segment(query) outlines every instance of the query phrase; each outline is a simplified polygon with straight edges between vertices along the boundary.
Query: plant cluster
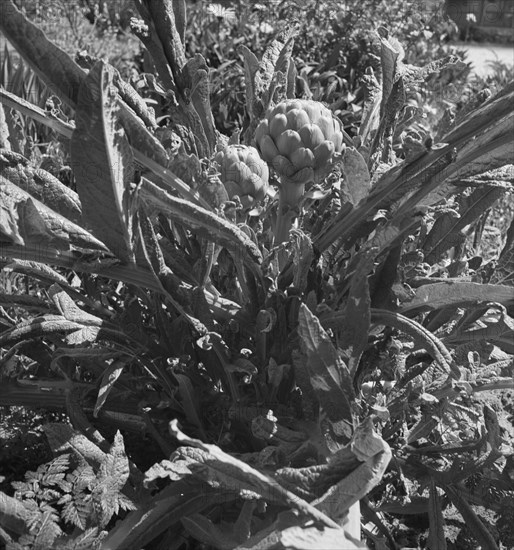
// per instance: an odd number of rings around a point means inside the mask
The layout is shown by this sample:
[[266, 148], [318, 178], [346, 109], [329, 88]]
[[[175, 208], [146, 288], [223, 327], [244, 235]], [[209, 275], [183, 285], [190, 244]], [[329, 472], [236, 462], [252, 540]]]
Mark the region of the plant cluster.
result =
[[[227, 137], [216, 124], [211, 101], [208, 60], [200, 52], [188, 53], [185, 1], [138, 1], [130, 27], [151, 56], [153, 69], [129, 83], [108, 61], [87, 57], [76, 63], [8, 0], [0, 0], [0, 29], [64, 109], [49, 111], [2, 88], [0, 98], [6, 120], [19, 112], [56, 132], [69, 148], [74, 188], [19, 150], [7, 124], [0, 160], [0, 257], [3, 268], [37, 282], [31, 293], [0, 293], [11, 314], [2, 314], [0, 404], [63, 409], [72, 424], [45, 427], [54, 458], [14, 484], [15, 496], [0, 493], [0, 538], [10, 550], [35, 548], [125, 550], [205, 547], [223, 549], [456, 547], [458, 536], [490, 550], [508, 544], [513, 493], [513, 428], [494, 396], [512, 394], [514, 315], [514, 224], [493, 258], [481, 255], [489, 210], [512, 190], [512, 82], [494, 94], [484, 91], [457, 112], [448, 111], [432, 133], [420, 122], [422, 114], [408, 99], [436, 73], [460, 66], [453, 56], [419, 66], [411, 63], [401, 43], [382, 26], [373, 38], [379, 55], [363, 73], [360, 119], [348, 133], [343, 112], [306, 96], [292, 52], [301, 28], [292, 21], [260, 52], [241, 44], [245, 91], [240, 130]], [[124, 448], [128, 438], [157, 449], [149, 467]], [[487, 522], [483, 509], [496, 518], [496, 526]], [[459, 526], [452, 542], [449, 528]]]

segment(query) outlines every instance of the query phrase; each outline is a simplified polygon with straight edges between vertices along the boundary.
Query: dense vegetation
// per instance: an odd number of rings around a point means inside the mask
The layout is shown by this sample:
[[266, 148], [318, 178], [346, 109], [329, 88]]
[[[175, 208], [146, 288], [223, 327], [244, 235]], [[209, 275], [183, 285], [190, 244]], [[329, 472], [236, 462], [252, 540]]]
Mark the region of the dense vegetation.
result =
[[510, 70], [500, 65], [489, 82], [471, 78], [468, 66], [445, 43], [454, 30], [437, 1], [415, 12], [412, 2], [324, 1], [249, 3], [56, 1], [0, 0], [0, 29], [11, 45], [2, 52], [0, 108], [0, 400], [3, 412], [1, 439], [0, 543], [8, 549], [290, 549], [511, 548], [514, 515], [513, 384], [514, 352], [514, 227], [511, 200], [514, 84]]

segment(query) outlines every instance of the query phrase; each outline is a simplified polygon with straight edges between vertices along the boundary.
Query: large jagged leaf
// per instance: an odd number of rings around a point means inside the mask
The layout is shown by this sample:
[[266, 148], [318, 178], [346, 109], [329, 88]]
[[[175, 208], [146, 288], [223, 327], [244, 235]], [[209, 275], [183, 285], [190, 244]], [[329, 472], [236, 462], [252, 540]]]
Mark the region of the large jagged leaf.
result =
[[188, 75], [188, 79], [190, 99], [199, 118], [210, 150], [205, 153], [212, 154], [215, 150], [217, 140], [217, 136], [210, 101], [210, 92], [209, 69], [205, 60], [201, 54], [196, 54], [194, 58], [188, 60], [182, 72]]
[[13, 183], [28, 192], [34, 197], [58, 213], [76, 223], [80, 222], [81, 216], [81, 208], [80, 201], [76, 193], [64, 185], [56, 178], [45, 170], [32, 168], [26, 158], [14, 152], [5, 150], [0, 150], [0, 174]]
[[297, 510], [326, 526], [338, 528], [337, 524], [309, 504], [281, 486], [276, 480], [228, 454], [215, 445], [207, 444], [187, 436], [178, 429], [177, 421], [170, 421], [170, 432], [182, 445], [191, 445], [187, 447], [181, 447], [179, 455], [182, 459], [187, 461], [188, 468], [199, 478], [218, 487], [220, 486], [231, 491], [248, 491], [252, 494], [259, 495], [268, 501], [278, 503]]
[[403, 61], [405, 53], [403, 47], [397, 39], [389, 35], [389, 33], [384, 27], [380, 27], [377, 31], [381, 44], [381, 53], [380, 51], [382, 74], [382, 101], [380, 110], [382, 118], [384, 117], [387, 104], [395, 82], [398, 78], [400, 65]]
[[0, 0], [0, 29], [3, 33], [41, 80], [47, 84], [54, 93], [71, 106], [75, 107], [78, 101], [79, 89], [85, 77], [85, 73], [64, 51], [48, 40], [43, 32], [26, 18], [16, 7], [12, 0]]
[[449, 209], [443, 212], [437, 217], [422, 246], [425, 254], [425, 260], [431, 264], [437, 263], [442, 257], [444, 253], [452, 247], [457, 247], [462, 245], [465, 241], [466, 237], [457, 227], [461, 216], [454, 210]]
[[0, 345], [3, 346], [16, 343], [25, 340], [57, 334], [63, 335], [66, 339], [70, 335], [70, 343], [75, 343], [73, 335], [80, 335], [78, 340], [83, 341], [95, 341], [98, 335], [99, 327], [93, 326], [86, 326], [72, 321], [68, 321], [65, 317], [60, 315], [48, 314], [18, 323], [15, 327], [1, 333], [0, 338]]
[[429, 233], [423, 245], [425, 256], [425, 261], [431, 264], [436, 263], [449, 248], [463, 244], [465, 236], [461, 231], [476, 220], [497, 202], [504, 194], [506, 190], [504, 187], [496, 186], [486, 186], [478, 188], [468, 196], [461, 197], [459, 201], [459, 215], [455, 216], [451, 211], [440, 216], [436, 221], [432, 229]]
[[244, 45], [240, 45], [237, 51], [243, 55], [245, 76], [246, 100], [246, 109], [249, 116], [253, 116], [254, 103], [256, 99], [255, 84], [255, 77], [259, 69], [259, 63], [258, 59], [252, 51]]
[[351, 380], [344, 364], [337, 351], [332, 344], [328, 335], [321, 326], [317, 317], [313, 315], [306, 305], [300, 305], [298, 332], [302, 351], [307, 357], [306, 365], [310, 376], [310, 382], [320, 404], [321, 414], [320, 422], [325, 423], [325, 417], [328, 425], [322, 429], [326, 436], [329, 449], [333, 451], [345, 444], [350, 440], [353, 430], [353, 424], [349, 398], [351, 394], [350, 386]]
[[67, 320], [87, 325], [89, 324], [95, 326], [101, 325], [102, 321], [100, 318], [84, 311], [79, 308], [71, 297], [57, 284], [53, 284], [49, 289], [49, 293], [50, 297], [60, 312]]
[[21, 260], [13, 260], [5, 263], [0, 261], [0, 267], [7, 271], [11, 270], [15, 272], [25, 274], [47, 283], [57, 283], [66, 286], [68, 285], [67, 279], [49, 266], [45, 264], [31, 261]]
[[113, 83], [114, 73], [106, 64], [99, 60], [90, 71], [79, 92], [76, 114], [76, 126], [71, 142], [72, 164], [77, 184], [77, 190], [82, 204], [84, 221], [90, 226], [95, 234], [125, 263], [133, 263], [132, 232], [129, 204], [130, 200], [130, 185], [134, 179], [134, 163], [131, 149], [118, 115], [117, 93]]
[[30, 532], [30, 526], [33, 521], [35, 514], [27, 509], [20, 500], [7, 495], [4, 492], [0, 491], [0, 527], [7, 530], [9, 532], [22, 535]]
[[[295, 24], [287, 26], [272, 42], [266, 49], [259, 65], [259, 69], [255, 77], [256, 94], [259, 99], [264, 92], [268, 90], [276, 71], [282, 71], [286, 76], [292, 46], [291, 42], [297, 32], [297, 28]], [[278, 63], [280, 60], [280, 68]]]
[[362, 117], [359, 132], [364, 144], [367, 144], [370, 134], [378, 128], [380, 116], [380, 107], [382, 99], [382, 89], [371, 67], [366, 69], [366, 73], [362, 79], [364, 94], [364, 104]]
[[329, 528], [319, 529], [313, 526], [294, 526], [285, 529], [279, 533], [280, 548], [291, 550], [340, 550], [343, 548], [346, 550], [363, 550], [367, 548], [366, 544], [361, 543], [354, 539], [350, 538], [347, 532], [342, 529], [331, 529]]
[[496, 302], [504, 304], [508, 304], [514, 302], [514, 296], [512, 291], [512, 287], [508, 286], [455, 281], [448, 280], [433, 284], [424, 285], [416, 289], [412, 297], [403, 302], [399, 310], [403, 313], [417, 309], [424, 309], [433, 310], [451, 306], [455, 307], [483, 302]]
[[270, 549], [281, 550], [365, 550], [367, 546], [351, 536], [343, 528], [328, 528], [300, 522], [290, 511], [280, 513], [275, 521], [270, 525], [262, 529], [238, 546], [233, 550], [266, 550]]
[[105, 245], [84, 229], [40, 202], [25, 191], [0, 175], [0, 230], [6, 239], [0, 239], [6, 242], [13, 242], [22, 246], [52, 247], [56, 249], [67, 250], [71, 247], [77, 247], [87, 249], [108, 251]]

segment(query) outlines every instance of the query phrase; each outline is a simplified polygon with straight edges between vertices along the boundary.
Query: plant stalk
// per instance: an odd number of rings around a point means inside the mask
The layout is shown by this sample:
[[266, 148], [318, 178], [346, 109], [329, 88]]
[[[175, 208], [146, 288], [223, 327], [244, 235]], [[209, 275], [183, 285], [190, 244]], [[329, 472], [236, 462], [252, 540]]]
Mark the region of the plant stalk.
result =
[[297, 183], [282, 176], [281, 181], [281, 185], [279, 193], [279, 204], [277, 218], [277, 222], [275, 230], [275, 245], [289, 241], [289, 232], [293, 225], [295, 220], [299, 214], [299, 205], [305, 191], [306, 182], [302, 183]]

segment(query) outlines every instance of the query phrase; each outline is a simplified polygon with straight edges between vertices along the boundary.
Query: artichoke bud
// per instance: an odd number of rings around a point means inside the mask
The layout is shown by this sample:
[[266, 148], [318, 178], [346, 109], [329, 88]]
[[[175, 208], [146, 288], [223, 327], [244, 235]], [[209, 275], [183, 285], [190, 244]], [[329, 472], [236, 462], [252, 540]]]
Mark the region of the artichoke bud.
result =
[[[304, 185], [312, 182], [319, 183], [327, 174], [334, 155], [342, 152], [344, 148], [342, 126], [340, 122], [327, 107], [317, 101], [296, 99], [282, 101], [274, 107], [268, 110], [266, 117], [257, 127], [255, 137], [257, 147], [265, 161], [271, 164], [281, 178]], [[310, 178], [304, 181], [300, 178]]]
[[[269, 170], [267, 165], [254, 147], [239, 145], [230, 145], [215, 154], [214, 160], [220, 170], [220, 177], [230, 199], [238, 196], [244, 208], [254, 207], [255, 203], [264, 199], [269, 186]], [[270, 145], [275, 149], [270, 149], [270, 158], [278, 151], [271, 141]]]

